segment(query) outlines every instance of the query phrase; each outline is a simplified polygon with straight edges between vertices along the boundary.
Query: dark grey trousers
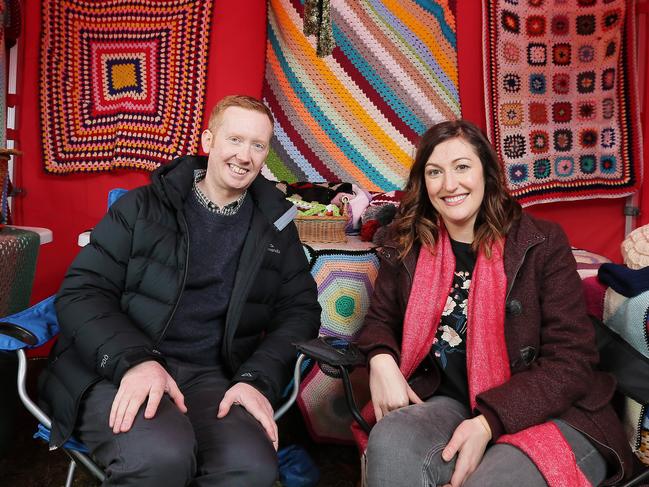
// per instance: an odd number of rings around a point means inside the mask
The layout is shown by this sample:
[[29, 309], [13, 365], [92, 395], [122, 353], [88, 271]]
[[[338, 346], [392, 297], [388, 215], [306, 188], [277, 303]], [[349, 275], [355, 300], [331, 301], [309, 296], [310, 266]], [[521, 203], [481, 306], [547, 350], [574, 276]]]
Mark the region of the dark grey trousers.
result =
[[[444, 396], [434, 396], [423, 404], [413, 405], [390, 412], [372, 430], [366, 452], [367, 470], [367, 483], [369, 487], [436, 487], [449, 483], [455, 465], [455, 458], [447, 463], [441, 458], [441, 454], [457, 426], [464, 420], [470, 417], [467, 408], [457, 401]], [[479, 466], [465, 482], [462, 487], [521, 487], [546, 487], [546, 482], [532, 461], [516, 447], [506, 444], [495, 444], [488, 447]], [[604, 480], [606, 473], [606, 462], [601, 455], [583, 435], [562, 421], [556, 420], [557, 425], [573, 450], [579, 467], [594, 487]]]
[[111, 405], [118, 389], [106, 380], [98, 383], [84, 396], [77, 435], [89, 448], [94, 458], [106, 468], [107, 477], [104, 486], [170, 487], [191, 485], [198, 487], [226, 486], [230, 487], [271, 486], [277, 477], [277, 459], [275, 450], [263, 427], [241, 406], [233, 406], [228, 415], [222, 419], [216, 419], [218, 406], [230, 383], [221, 368], [197, 366], [169, 360], [167, 369], [184, 395], [188, 413], [182, 414], [168, 396], [164, 395], [154, 419], [143, 419], [144, 405], [140, 410], [132, 428], [127, 433], [113, 434], [108, 424]]

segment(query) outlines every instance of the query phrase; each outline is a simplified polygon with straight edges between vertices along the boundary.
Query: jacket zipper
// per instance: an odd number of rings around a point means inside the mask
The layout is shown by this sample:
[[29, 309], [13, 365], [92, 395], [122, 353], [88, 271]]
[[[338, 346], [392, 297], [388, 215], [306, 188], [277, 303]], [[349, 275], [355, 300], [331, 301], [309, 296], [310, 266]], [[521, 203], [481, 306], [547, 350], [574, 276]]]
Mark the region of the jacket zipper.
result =
[[[265, 255], [265, 252], [258, 252], [255, 257], [251, 265], [246, 273], [246, 279], [241, 288], [244, 292], [239, 296], [237, 296], [234, 304], [231, 309], [235, 309], [236, 305], [236, 313], [233, 313], [232, 316], [240, 315], [239, 311], [242, 298], [247, 295], [247, 291], [249, 288], [249, 284], [256, 268], [257, 271]], [[234, 325], [230, 324], [232, 320], [226, 318], [226, 324], [224, 332], [224, 350], [229, 366], [231, 366], [232, 362], [230, 351], [229, 328]], [[265, 248], [270, 240], [270, 238], [263, 234], [264, 238], [259, 240], [261, 244], [258, 248]], [[266, 234], [270, 233], [271, 230], [267, 230]], [[238, 269], [236, 273], [240, 272]], [[236, 320], [239, 321], [240, 317]]]
[[181, 215], [181, 220], [184, 226], [187, 245], [182, 283], [174, 306], [166, 323], [160, 335], [153, 346], [153, 353], [159, 355], [160, 353], [157, 349], [163, 339], [177, 309], [184, 290], [188, 273], [189, 255], [189, 231], [187, 222], [184, 216], [180, 210], [177, 210], [179, 215]]
[[641, 405], [641, 409], [637, 425], [636, 426], [636, 430], [638, 433], [637, 438], [634, 444], [634, 449], [636, 450], [640, 449], [641, 444], [642, 440], [641, 434], [644, 417], [647, 411], [647, 406], [645, 405]]
[[413, 277], [410, 270], [405, 264], [406, 263], [402, 261], [402, 264], [406, 270], [408, 276], [409, 282], [409, 287], [412, 288], [413, 282]]
[[647, 344], [647, 348], [649, 351], [649, 331], [647, 325], [649, 317], [649, 308], [645, 311], [644, 315], [644, 319], [643, 323], [644, 323], [643, 330], [643, 334], [645, 341], [646, 346]]

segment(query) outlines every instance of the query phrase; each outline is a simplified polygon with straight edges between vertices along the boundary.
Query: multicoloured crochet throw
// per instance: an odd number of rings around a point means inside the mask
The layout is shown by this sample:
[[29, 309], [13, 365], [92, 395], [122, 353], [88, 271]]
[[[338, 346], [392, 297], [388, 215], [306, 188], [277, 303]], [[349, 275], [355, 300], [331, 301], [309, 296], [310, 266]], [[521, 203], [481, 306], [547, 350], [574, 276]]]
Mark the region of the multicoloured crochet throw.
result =
[[263, 95], [276, 118], [275, 135], [267, 165], [274, 179], [290, 181], [351, 181], [366, 189], [387, 191], [401, 188], [405, 181], [418, 136], [434, 123], [460, 117], [454, 2], [449, 0], [337, 0], [331, 3], [331, 16], [336, 46], [331, 55], [321, 58], [316, 55], [316, 40], [305, 36], [303, 30], [304, 0], [270, 0], [269, 12], [266, 74]]
[[[369, 304], [379, 267], [379, 260], [374, 250], [314, 250], [310, 247], [305, 251], [310, 258], [311, 272], [317, 284], [319, 302], [322, 307], [322, 314], [320, 335], [331, 336], [345, 339], [349, 341], [353, 340], [362, 325]], [[298, 403], [312, 438], [317, 441], [352, 442], [350, 427], [352, 419], [346, 405], [342, 381], [326, 374], [319, 367], [314, 367], [303, 380], [298, 397]], [[361, 404], [370, 399], [366, 372], [358, 369], [351, 376], [356, 397]]]
[[196, 152], [202, 120], [212, 0], [107, 0], [99, 2], [91, 0], [44, 0], [42, 10], [43, 19], [40, 86], [42, 131], [45, 169], [53, 173], [62, 173], [109, 170], [116, 168], [133, 168], [151, 170], [179, 155]]
[[635, 64], [634, 0], [525, 0], [483, 0], [485, 65], [487, 113], [490, 136], [505, 167], [507, 184], [511, 192], [525, 206], [537, 203], [605, 197], [609, 198], [629, 195], [639, 188], [642, 180], [641, 144]]

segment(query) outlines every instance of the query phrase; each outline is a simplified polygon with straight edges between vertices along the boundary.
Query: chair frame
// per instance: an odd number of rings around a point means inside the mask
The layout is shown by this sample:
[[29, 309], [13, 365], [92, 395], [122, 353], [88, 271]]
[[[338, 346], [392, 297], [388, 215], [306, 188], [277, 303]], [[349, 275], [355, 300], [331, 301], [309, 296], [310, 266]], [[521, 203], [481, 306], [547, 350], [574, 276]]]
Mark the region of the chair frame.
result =
[[[26, 387], [28, 368], [28, 360], [24, 349], [34, 347], [37, 342], [36, 336], [26, 329], [11, 323], [1, 322], [0, 327], [0, 333], [16, 338], [26, 345], [22, 348], [15, 350], [18, 363], [18, 368], [16, 381], [19, 399], [25, 407], [42, 425], [51, 430], [52, 423], [51, 419], [30, 397], [27, 392]], [[65, 487], [72, 487], [77, 466], [81, 466], [100, 483], [104, 481], [106, 476], [103, 469], [88, 454], [69, 447], [64, 444], [60, 447], [70, 459], [66, 476]], [[277, 410], [274, 414], [274, 420], [278, 420], [295, 402], [298, 394], [302, 371], [302, 365], [307, 356], [299, 354], [294, 368], [291, 393], [288, 398]]]

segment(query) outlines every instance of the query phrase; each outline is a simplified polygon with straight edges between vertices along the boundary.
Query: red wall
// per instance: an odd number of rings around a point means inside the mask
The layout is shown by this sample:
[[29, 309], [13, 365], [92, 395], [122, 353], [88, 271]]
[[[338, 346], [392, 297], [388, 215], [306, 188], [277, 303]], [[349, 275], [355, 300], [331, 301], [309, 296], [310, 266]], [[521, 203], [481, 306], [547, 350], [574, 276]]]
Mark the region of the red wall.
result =
[[[26, 0], [24, 14], [22, 79], [19, 85], [20, 106], [18, 131], [19, 147], [23, 152], [15, 178], [16, 186], [27, 189], [26, 197], [17, 198], [14, 215], [17, 224], [48, 227], [54, 231], [54, 242], [41, 248], [32, 300], [41, 299], [56, 291], [67, 266], [78, 250], [75, 239], [79, 233], [93, 226], [106, 210], [106, 196], [109, 189], [116, 187], [132, 188], [148, 182], [148, 173], [121, 170], [111, 173], [62, 176], [47, 175], [42, 171], [38, 94], [38, 40], [40, 36], [40, 1]], [[206, 107], [210, 107], [224, 95], [232, 93], [243, 93], [260, 96], [264, 68], [266, 0], [214, 0], [212, 43], [209, 61]], [[584, 247], [619, 261], [619, 243], [623, 240], [624, 220], [622, 213], [624, 199], [597, 200], [539, 205], [529, 208], [532, 213], [561, 223], [575, 246]], [[484, 127], [484, 99], [482, 77], [481, 17], [478, 2], [458, 2], [458, 39], [460, 91], [464, 117]], [[645, 214], [640, 223], [649, 223], [649, 198], [644, 198]], [[649, 155], [645, 145], [645, 160], [649, 162]]]

